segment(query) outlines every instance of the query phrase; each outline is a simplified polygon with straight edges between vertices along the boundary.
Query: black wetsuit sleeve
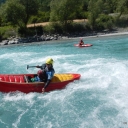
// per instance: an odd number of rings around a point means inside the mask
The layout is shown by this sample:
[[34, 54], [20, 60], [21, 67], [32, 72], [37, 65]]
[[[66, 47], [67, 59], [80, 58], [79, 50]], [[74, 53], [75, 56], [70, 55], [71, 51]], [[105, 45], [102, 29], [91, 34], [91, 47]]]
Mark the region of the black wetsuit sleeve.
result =
[[37, 66], [37, 68], [39, 68], [43, 70], [44, 68], [45, 70], [46, 65], [44, 64], [40, 65], [42, 66]]
[[44, 88], [45, 88], [50, 84], [51, 80], [47, 80], [47, 82], [45, 84]]
[[43, 66], [37, 66], [37, 68], [41, 68]]
[[46, 65], [44, 64], [42, 64], [41, 68], [42, 70], [45, 69]]

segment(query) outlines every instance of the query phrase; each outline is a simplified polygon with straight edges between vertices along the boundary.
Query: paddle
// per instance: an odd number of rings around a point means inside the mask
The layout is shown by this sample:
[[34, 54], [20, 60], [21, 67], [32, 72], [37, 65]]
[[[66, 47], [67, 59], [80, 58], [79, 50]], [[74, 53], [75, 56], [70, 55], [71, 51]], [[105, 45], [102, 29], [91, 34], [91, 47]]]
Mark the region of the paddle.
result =
[[38, 67], [36, 66], [31, 66], [27, 65], [27, 69], [29, 68]]

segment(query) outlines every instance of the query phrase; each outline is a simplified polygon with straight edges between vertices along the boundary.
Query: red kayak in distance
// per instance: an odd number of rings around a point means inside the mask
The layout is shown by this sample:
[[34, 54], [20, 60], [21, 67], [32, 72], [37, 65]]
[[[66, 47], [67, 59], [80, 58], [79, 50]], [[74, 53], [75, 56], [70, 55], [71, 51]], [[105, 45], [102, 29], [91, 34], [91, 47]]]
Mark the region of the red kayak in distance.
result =
[[79, 47], [90, 47], [94, 45], [91, 44], [85, 44], [81, 45], [77, 44], [74, 44], [74, 46]]

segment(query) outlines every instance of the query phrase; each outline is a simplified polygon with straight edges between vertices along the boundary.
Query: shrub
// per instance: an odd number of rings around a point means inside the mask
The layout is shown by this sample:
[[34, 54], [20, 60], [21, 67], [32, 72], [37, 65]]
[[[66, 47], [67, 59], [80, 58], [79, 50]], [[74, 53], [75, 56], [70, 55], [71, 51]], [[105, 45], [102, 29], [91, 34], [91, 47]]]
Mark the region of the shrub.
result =
[[6, 39], [10, 37], [18, 35], [17, 34], [17, 32], [15, 28], [8, 26], [4, 26], [6, 27], [0, 27], [0, 35], [1, 39]]
[[97, 20], [96, 21], [97, 26], [96, 24], [98, 30], [99, 28], [100, 30], [105, 29], [112, 29], [114, 24], [114, 20], [113, 17], [109, 16], [110, 15], [101, 14]]
[[59, 23], [51, 23], [51, 24], [44, 26], [43, 29], [45, 33], [62, 33], [63, 30], [61, 29], [63, 29], [61, 24]]
[[116, 18], [115, 21], [116, 26], [121, 27], [128, 27], [128, 16], [126, 15], [119, 18]]
[[29, 23], [35, 23], [48, 22], [50, 17], [50, 12], [38, 12], [38, 15], [36, 16], [32, 16], [29, 21]]

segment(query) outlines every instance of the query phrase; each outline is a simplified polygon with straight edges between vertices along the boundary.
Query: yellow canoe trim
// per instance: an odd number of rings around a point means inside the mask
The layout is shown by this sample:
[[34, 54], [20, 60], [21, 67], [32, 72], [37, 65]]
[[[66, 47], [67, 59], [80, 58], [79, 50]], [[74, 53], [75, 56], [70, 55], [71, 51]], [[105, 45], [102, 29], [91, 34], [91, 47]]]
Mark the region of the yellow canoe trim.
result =
[[73, 75], [71, 74], [54, 74], [54, 76], [52, 80], [52, 82], [61, 82], [71, 80], [73, 79]]

